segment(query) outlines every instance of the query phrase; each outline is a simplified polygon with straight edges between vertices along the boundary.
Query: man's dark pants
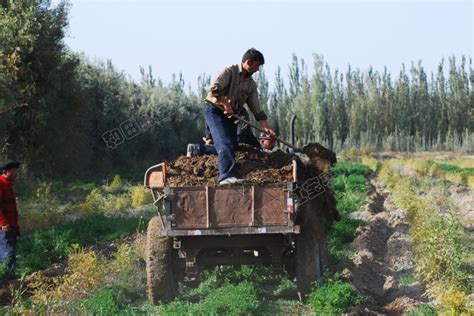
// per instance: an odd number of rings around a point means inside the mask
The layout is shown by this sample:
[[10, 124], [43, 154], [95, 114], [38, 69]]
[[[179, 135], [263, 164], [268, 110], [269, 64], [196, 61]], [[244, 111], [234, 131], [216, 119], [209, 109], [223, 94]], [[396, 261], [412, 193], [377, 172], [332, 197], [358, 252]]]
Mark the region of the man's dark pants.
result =
[[226, 117], [221, 110], [214, 106], [206, 103], [205, 112], [205, 116], [206, 122], [210, 130], [218, 156], [219, 181], [220, 181], [232, 176], [236, 176], [235, 172], [236, 170], [235, 151], [238, 145], [237, 140], [237, 127], [234, 123], [234, 119]]
[[18, 232], [17, 228], [13, 228], [7, 233], [6, 233], [0, 229], [0, 264], [6, 264], [7, 272], [9, 273], [13, 273], [15, 269], [16, 265], [16, 244]]

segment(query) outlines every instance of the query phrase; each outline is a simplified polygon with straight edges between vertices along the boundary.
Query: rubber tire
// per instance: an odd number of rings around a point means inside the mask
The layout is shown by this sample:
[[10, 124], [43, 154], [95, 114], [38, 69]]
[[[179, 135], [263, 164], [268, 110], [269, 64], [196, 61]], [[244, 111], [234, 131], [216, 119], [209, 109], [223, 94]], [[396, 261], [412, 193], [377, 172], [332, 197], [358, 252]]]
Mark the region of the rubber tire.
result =
[[306, 218], [300, 223], [301, 233], [296, 236], [296, 248], [295, 265], [297, 285], [298, 290], [302, 297], [306, 297], [316, 285], [320, 285], [323, 279], [324, 263], [325, 242], [321, 235], [317, 234], [317, 224], [312, 216], [308, 216], [311, 218]]
[[161, 220], [157, 215], [149, 221], [147, 233], [146, 247], [145, 251], [146, 261], [147, 291], [148, 303], [156, 305], [161, 301], [168, 302], [174, 299], [177, 294], [177, 284], [174, 277], [172, 267], [173, 263], [172, 250], [172, 238], [160, 237], [160, 232], [162, 228]]

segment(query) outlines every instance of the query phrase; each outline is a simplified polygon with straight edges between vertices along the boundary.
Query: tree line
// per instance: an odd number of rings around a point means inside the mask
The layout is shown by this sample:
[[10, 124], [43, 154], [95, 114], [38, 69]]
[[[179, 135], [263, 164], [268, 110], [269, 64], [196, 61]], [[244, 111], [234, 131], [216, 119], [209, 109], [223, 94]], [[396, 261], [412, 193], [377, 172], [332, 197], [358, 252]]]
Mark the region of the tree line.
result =
[[428, 150], [453, 150], [474, 151], [474, 95], [472, 89], [474, 78], [471, 58], [462, 57], [460, 61], [453, 56], [440, 62], [436, 73], [428, 74], [424, 69], [421, 62], [411, 64], [408, 69], [404, 64], [395, 78], [385, 69], [381, 73], [371, 67], [365, 72], [349, 66], [345, 74], [337, 70], [332, 71], [321, 55], [314, 54], [313, 58], [312, 75], [308, 75], [306, 62], [294, 56], [289, 69], [289, 77], [287, 81], [282, 78], [280, 68], [276, 74], [274, 91], [268, 91], [268, 82], [263, 72], [259, 75], [258, 80], [261, 93], [261, 101], [267, 104], [272, 121], [281, 135], [287, 138], [289, 134], [288, 121], [293, 113], [297, 114], [299, 121], [295, 128], [299, 146], [316, 140], [335, 150], [339, 150], [350, 147], [371, 146], [379, 150], [407, 151]]
[[[52, 7], [49, 0], [0, 0], [0, 147], [2, 159], [20, 159], [28, 172], [40, 177], [95, 178], [119, 172], [127, 174], [140, 174], [147, 166], [165, 160], [170, 160], [184, 153], [187, 143], [199, 142], [205, 128], [201, 102], [211, 78], [204, 74], [198, 78], [197, 91], [187, 89], [182, 74], [175, 75], [168, 84], [155, 77], [151, 68], [141, 68], [141, 79], [137, 83], [115, 68], [111, 62], [91, 62], [83, 55], [71, 51], [63, 42], [68, 24], [69, 6], [66, 1]], [[271, 123], [283, 138], [289, 137], [288, 119], [294, 112], [298, 117], [296, 132], [298, 145], [318, 141], [335, 150], [356, 146], [372, 145], [379, 149], [411, 151], [416, 150], [473, 150], [474, 115], [472, 85], [474, 78], [471, 59], [462, 58], [459, 62], [452, 56], [446, 64], [442, 60], [437, 73], [428, 75], [420, 63], [402, 69], [394, 80], [386, 69], [381, 73], [371, 68], [365, 72], [350, 68], [344, 73], [331, 70], [321, 55], [314, 55], [312, 76], [308, 75], [306, 62], [294, 56], [289, 68], [288, 78], [283, 78], [280, 68], [275, 75], [274, 86], [271, 90], [265, 72], [260, 72], [256, 77], [263, 106], [267, 108]]]

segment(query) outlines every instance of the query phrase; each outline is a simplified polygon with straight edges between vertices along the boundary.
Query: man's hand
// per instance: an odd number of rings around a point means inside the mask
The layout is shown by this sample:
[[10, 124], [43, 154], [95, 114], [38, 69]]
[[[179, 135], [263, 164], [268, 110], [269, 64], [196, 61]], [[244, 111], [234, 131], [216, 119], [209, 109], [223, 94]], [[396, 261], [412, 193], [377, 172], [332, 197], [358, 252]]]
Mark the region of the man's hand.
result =
[[221, 96], [217, 98], [217, 103], [223, 106], [224, 108], [224, 114], [228, 116], [230, 119], [234, 114], [234, 112], [231, 105], [231, 100], [226, 96]]
[[6, 233], [10, 232], [11, 228], [12, 227], [8, 224], [6, 225], [5, 225], [1, 227], [2, 231]]
[[267, 120], [266, 120], [259, 121], [259, 122], [262, 128], [265, 132], [270, 138], [271, 140], [275, 140], [276, 136], [276, 134], [273, 129], [269, 126]]

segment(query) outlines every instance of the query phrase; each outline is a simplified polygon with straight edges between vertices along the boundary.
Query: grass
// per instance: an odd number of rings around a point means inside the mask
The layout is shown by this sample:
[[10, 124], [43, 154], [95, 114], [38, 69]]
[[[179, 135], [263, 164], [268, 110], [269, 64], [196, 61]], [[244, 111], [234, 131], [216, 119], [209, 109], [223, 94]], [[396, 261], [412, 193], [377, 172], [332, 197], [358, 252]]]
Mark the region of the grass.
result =
[[114, 240], [131, 234], [136, 231], [139, 224], [139, 219], [135, 218], [111, 218], [101, 214], [95, 214], [80, 219], [70, 223], [39, 231], [29, 235], [19, 238], [18, 245], [18, 273], [22, 275], [46, 268], [52, 264], [63, 260], [67, 257], [71, 250], [71, 245], [78, 244], [83, 246], [99, 244], [108, 241]]

